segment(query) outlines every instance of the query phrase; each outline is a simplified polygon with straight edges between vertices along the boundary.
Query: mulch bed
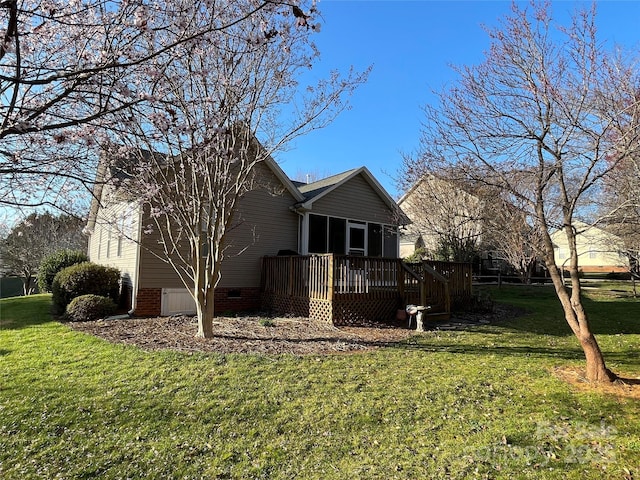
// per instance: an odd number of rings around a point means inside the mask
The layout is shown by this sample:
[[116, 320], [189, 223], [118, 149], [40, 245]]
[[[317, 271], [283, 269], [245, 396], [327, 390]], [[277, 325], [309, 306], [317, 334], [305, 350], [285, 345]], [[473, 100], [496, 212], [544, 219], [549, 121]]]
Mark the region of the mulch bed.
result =
[[[326, 323], [305, 318], [268, 318], [256, 316], [234, 317], [215, 317], [214, 322], [214, 339], [196, 338], [197, 324], [195, 317], [176, 316], [172, 317], [111, 319], [88, 322], [72, 322], [67, 324], [72, 328], [115, 343], [131, 344], [150, 351], [170, 349], [187, 352], [243, 353], [260, 354], [291, 354], [300, 355], [356, 352], [392, 346], [416, 334], [415, 330], [410, 330], [397, 325], [372, 324], [360, 327], [336, 327]], [[450, 321], [429, 326], [433, 328], [452, 329], [465, 328], [471, 325], [484, 324], [505, 317], [505, 311], [499, 310], [492, 314], [466, 314], [455, 317]], [[271, 326], [263, 325], [267, 320]]]
[[636, 400], [640, 400], [640, 378], [619, 378], [611, 383], [592, 384], [586, 380], [584, 368], [572, 366], [561, 366], [553, 369], [552, 372], [560, 379], [572, 385], [576, 390], [612, 395], [619, 398], [627, 398]]
[[395, 344], [410, 337], [416, 332], [407, 329], [391, 328], [380, 325], [368, 327], [337, 327], [321, 322], [304, 318], [268, 318], [271, 325], [266, 326], [261, 323], [262, 317], [249, 316], [243, 317], [215, 317], [214, 322], [214, 338], [209, 339], [197, 338], [197, 320], [193, 317], [176, 316], [168, 317], [102, 320], [90, 322], [74, 322], [67, 324], [72, 328], [115, 343], [131, 344], [150, 351], [168, 349], [189, 352], [243, 353], [248, 354], [288, 354], [303, 355], [323, 353], [361, 351]]

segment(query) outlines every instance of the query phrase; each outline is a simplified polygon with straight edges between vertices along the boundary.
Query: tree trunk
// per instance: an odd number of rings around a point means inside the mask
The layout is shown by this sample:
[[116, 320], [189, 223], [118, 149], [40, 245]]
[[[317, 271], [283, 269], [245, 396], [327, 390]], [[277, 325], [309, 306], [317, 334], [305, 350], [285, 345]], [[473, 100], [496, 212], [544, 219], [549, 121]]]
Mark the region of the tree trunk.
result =
[[[586, 361], [586, 377], [589, 382], [612, 382], [618, 377], [606, 367], [604, 357], [595, 337], [590, 330], [588, 317], [583, 308], [580, 297], [580, 291], [579, 280], [574, 284], [570, 295], [565, 285], [562, 277], [562, 273], [557, 266], [547, 263], [551, 277], [559, 299], [563, 309], [566, 321], [576, 337], [579, 341], [584, 353]], [[577, 274], [572, 276], [577, 280]]]
[[23, 288], [23, 295], [26, 296], [31, 295], [33, 292], [32, 279], [31, 275], [27, 274], [22, 278]]
[[618, 377], [606, 367], [604, 358], [594, 335], [590, 331], [587, 335], [583, 335], [579, 338], [581, 346], [584, 352], [586, 360], [586, 377], [589, 382], [612, 382]]
[[213, 328], [214, 308], [214, 289], [209, 287], [205, 293], [199, 290], [196, 296], [197, 298], [196, 304], [198, 320], [198, 331], [196, 336], [202, 338], [214, 338]]
[[581, 302], [576, 305], [575, 302], [565, 302], [561, 301], [567, 321], [579, 341], [585, 355], [586, 363], [586, 377], [589, 382], [613, 382], [617, 377], [606, 366], [604, 357], [595, 337], [590, 330], [588, 318], [582, 307]]

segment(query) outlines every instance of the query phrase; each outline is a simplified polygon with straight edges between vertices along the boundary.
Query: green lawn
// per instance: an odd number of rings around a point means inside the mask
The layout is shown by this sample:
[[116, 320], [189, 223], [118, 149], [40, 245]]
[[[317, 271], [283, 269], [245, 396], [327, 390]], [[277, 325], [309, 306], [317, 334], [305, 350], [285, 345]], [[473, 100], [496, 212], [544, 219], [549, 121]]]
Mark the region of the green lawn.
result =
[[[495, 299], [524, 307], [530, 315], [462, 332], [427, 332], [400, 346], [363, 354], [298, 357], [191, 354], [169, 352], [147, 353], [136, 348], [113, 344], [73, 331], [49, 318], [49, 296], [0, 300], [0, 478], [176, 478], [377, 479], [484, 478], [632, 479], [640, 477], [640, 401], [578, 391], [550, 374], [555, 366], [582, 365], [581, 351], [565, 326], [552, 290], [548, 287], [504, 287], [490, 292]], [[611, 369], [628, 377], [640, 378], [640, 301], [618, 296], [609, 285], [588, 294], [587, 307]]]

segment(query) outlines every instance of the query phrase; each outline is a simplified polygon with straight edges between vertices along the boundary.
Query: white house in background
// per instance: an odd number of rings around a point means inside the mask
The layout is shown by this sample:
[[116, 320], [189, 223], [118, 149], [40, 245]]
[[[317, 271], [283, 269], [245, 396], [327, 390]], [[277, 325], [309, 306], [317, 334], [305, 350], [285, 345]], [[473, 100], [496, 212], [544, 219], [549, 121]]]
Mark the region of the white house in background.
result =
[[404, 229], [400, 242], [400, 254], [402, 258], [414, 253], [416, 249], [423, 248], [432, 253], [437, 249], [442, 237], [456, 238], [462, 242], [479, 243], [483, 225], [481, 219], [484, 212], [484, 202], [476, 196], [452, 182], [432, 175], [424, 175], [398, 200], [398, 205], [411, 221]]
[[[629, 272], [629, 259], [624, 253], [624, 244], [621, 238], [600, 228], [580, 222], [574, 222], [576, 230], [576, 236], [579, 270], [585, 273], [598, 273]], [[558, 230], [551, 235], [554, 246], [554, 254], [556, 265], [567, 268], [569, 260], [569, 252], [568, 243], [564, 231]]]

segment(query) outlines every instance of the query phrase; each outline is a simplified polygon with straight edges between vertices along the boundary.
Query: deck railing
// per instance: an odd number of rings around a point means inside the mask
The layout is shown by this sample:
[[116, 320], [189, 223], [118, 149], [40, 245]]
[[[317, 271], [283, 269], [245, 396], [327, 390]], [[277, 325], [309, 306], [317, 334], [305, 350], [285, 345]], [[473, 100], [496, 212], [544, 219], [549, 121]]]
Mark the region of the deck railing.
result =
[[262, 292], [324, 300], [332, 300], [336, 295], [367, 294], [374, 297], [385, 292], [397, 291], [401, 267], [397, 259], [368, 257], [344, 256], [337, 256], [330, 254], [322, 255], [264, 257], [262, 269]]
[[[455, 307], [461, 307], [469, 304], [472, 297], [472, 269], [471, 264], [459, 262], [449, 262], [425, 260], [421, 262], [407, 264], [409, 268], [426, 280], [432, 278], [431, 282], [427, 282], [427, 291], [431, 287], [437, 290], [443, 288], [442, 282], [434, 282], [434, 272], [447, 279], [448, 289], [448, 295], [450, 299], [450, 303]], [[444, 292], [432, 291], [428, 296], [440, 298]]]
[[400, 259], [319, 254], [321, 255], [264, 257], [262, 271], [262, 292], [324, 300], [331, 300], [337, 295], [357, 295], [366, 294], [373, 297], [386, 295], [390, 292], [396, 292], [402, 297], [410, 293], [419, 293], [422, 304], [429, 299], [439, 299], [443, 300], [447, 297], [458, 300], [471, 296], [471, 265], [460, 263], [425, 261], [421, 263], [404, 264]]
[[367, 257], [343, 256], [334, 256], [334, 295], [351, 295], [366, 294], [374, 298], [397, 291], [399, 280], [399, 264], [398, 259]]
[[324, 254], [320, 255], [264, 257], [262, 261], [262, 289], [266, 308], [274, 308], [301, 315], [316, 315], [344, 322], [351, 318], [384, 316], [409, 303], [431, 306], [434, 313], [450, 314], [452, 305], [460, 305], [460, 299], [471, 297], [471, 270], [470, 265], [441, 262], [423, 262], [419, 264], [405, 264], [401, 259]]

